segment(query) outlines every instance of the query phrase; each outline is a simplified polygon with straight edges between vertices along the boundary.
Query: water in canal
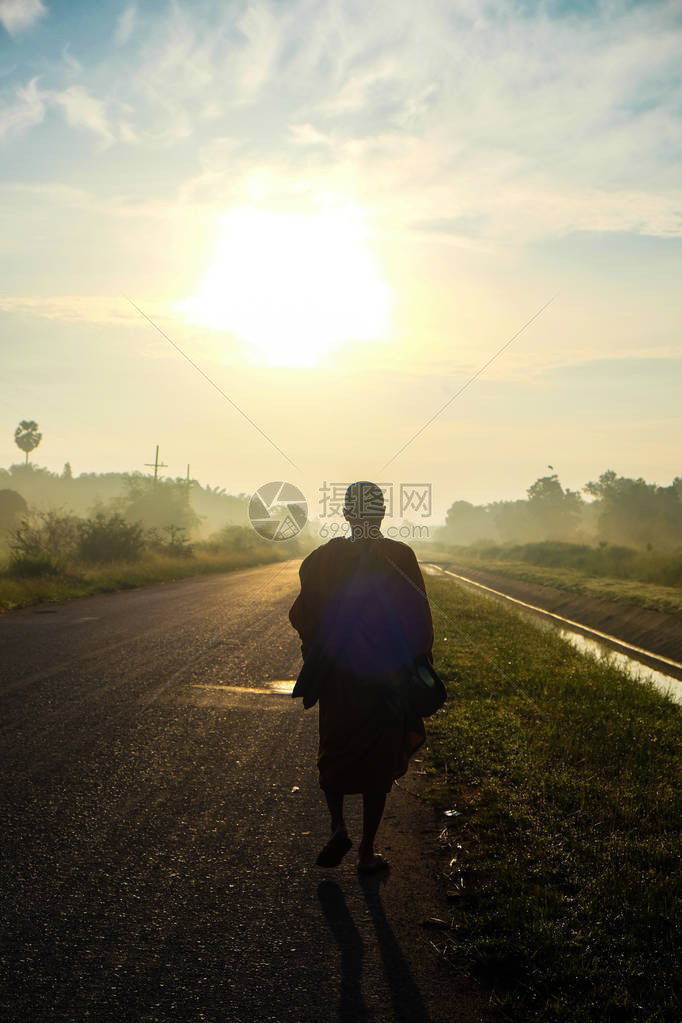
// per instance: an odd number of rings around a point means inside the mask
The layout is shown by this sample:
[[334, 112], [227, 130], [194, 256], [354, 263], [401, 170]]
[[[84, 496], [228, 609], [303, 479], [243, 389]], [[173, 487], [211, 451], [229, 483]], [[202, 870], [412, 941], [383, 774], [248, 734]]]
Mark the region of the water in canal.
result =
[[[466, 580], [471, 587], [491, 598], [515, 604], [521, 613], [530, 618], [534, 623], [554, 630], [581, 652], [594, 657], [598, 660], [608, 660], [638, 680], [651, 682], [660, 690], [666, 693], [674, 702], [682, 704], [682, 680], [657, 670], [602, 641], [598, 638], [593, 638], [569, 627], [560, 625], [557, 621], [543, 615], [542, 610], [522, 601], [507, 597], [498, 591], [472, 580]], [[449, 572], [435, 565], [422, 564], [422, 568], [430, 575], [447, 575], [457, 577], [456, 573]]]
[[598, 660], [607, 659], [621, 669], [640, 680], [650, 681], [662, 691], [667, 693], [671, 699], [678, 703], [682, 703], [682, 681], [651, 668], [647, 665], [629, 656], [614, 649], [606, 644], [573, 630], [566, 628], [558, 628], [558, 633], [581, 652], [594, 656]]

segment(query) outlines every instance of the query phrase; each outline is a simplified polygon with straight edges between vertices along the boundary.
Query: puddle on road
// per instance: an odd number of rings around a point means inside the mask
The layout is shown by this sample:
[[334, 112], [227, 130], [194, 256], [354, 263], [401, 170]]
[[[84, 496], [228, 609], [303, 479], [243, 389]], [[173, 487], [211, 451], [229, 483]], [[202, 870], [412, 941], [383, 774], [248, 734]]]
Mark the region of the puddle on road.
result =
[[192, 683], [190, 688], [197, 689], [210, 690], [220, 692], [238, 694], [283, 695], [291, 696], [296, 680], [284, 680], [264, 680], [262, 686], [231, 685], [224, 683]]
[[[261, 686], [233, 685], [217, 683], [192, 683], [178, 696], [182, 700], [186, 700], [194, 706], [219, 710], [235, 709], [282, 712], [283, 709], [293, 708], [291, 692], [295, 683], [291, 680], [265, 680]], [[254, 696], [269, 698], [255, 700]]]
[[295, 684], [295, 680], [275, 680], [271, 681], [268, 681], [264, 684], [271, 690], [276, 693], [291, 696]]

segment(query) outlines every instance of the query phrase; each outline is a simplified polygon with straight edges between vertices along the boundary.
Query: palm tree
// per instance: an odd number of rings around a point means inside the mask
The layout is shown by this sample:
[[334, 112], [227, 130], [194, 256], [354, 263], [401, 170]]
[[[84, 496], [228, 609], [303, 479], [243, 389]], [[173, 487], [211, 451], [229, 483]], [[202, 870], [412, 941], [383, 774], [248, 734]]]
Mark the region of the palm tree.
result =
[[38, 424], [34, 421], [21, 421], [15, 432], [14, 436], [15, 442], [20, 449], [25, 452], [27, 466], [29, 453], [37, 447], [42, 439], [42, 435], [38, 430]]

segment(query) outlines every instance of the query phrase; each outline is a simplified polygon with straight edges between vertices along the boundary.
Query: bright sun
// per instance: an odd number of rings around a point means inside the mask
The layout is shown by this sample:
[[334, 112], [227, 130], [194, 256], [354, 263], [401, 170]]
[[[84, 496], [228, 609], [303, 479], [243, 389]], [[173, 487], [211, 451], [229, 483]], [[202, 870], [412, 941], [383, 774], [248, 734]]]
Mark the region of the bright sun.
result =
[[372, 340], [387, 334], [391, 296], [368, 247], [361, 218], [347, 209], [308, 214], [286, 214], [245, 207], [226, 213], [212, 263], [195, 294], [179, 306], [184, 315], [193, 322], [219, 330], [227, 330], [256, 347], [271, 364], [311, 365], [337, 344], [347, 340]]

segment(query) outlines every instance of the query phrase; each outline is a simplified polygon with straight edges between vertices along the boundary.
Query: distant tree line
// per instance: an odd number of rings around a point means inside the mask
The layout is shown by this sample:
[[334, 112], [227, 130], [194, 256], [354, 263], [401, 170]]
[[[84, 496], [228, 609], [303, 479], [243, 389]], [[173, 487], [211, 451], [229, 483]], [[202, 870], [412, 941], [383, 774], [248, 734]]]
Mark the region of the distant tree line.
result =
[[164, 529], [171, 526], [181, 528], [198, 537], [205, 537], [228, 525], [248, 527], [248, 494], [233, 495], [218, 487], [203, 486], [195, 480], [163, 478], [156, 480], [142, 473], [83, 473], [75, 477], [68, 461], [61, 474], [29, 463], [12, 465], [8, 469], [0, 468], [0, 534], [29, 508], [38, 511], [62, 511], [82, 516], [100, 513], [117, 514], [129, 522], [140, 522], [144, 528]]
[[145, 529], [166, 529], [172, 526], [204, 537], [229, 525], [247, 527], [249, 495], [241, 493], [236, 495], [227, 494], [224, 488], [200, 485], [196, 480], [184, 478], [157, 478], [156, 467], [154, 477], [139, 472], [125, 473], [83, 473], [74, 478], [70, 462], [66, 462], [61, 474], [30, 464], [29, 456], [40, 444], [43, 436], [36, 421], [27, 419], [20, 422], [14, 432], [14, 442], [25, 453], [25, 461], [0, 470], [0, 538], [26, 509], [26, 502], [33, 511], [64, 511], [78, 516], [109, 513], [118, 515], [130, 522], [138, 522]]
[[464, 500], [457, 500], [448, 509], [445, 525], [436, 538], [448, 543], [466, 545], [480, 542], [525, 544], [539, 541], [592, 542], [620, 544], [635, 547], [682, 548], [682, 477], [676, 477], [670, 486], [661, 486], [638, 479], [619, 476], [614, 470], [607, 470], [594, 482], [588, 482], [582, 489], [588, 500], [579, 492], [563, 488], [556, 473], [539, 478], [528, 488], [526, 499], [475, 505]]

